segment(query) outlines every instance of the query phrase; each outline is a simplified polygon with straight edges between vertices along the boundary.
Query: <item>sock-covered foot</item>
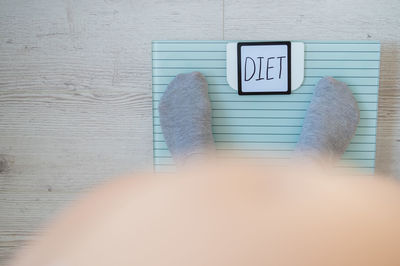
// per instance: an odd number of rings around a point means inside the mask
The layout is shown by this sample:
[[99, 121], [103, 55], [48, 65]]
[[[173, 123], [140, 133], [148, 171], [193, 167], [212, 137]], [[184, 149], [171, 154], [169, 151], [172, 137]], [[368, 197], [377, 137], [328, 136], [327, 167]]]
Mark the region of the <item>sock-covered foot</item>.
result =
[[168, 86], [160, 101], [159, 105], [160, 121], [164, 137], [168, 147], [173, 157], [177, 161], [184, 160], [192, 155], [203, 154], [215, 148], [212, 134], [211, 119], [211, 106], [208, 94], [208, 85], [206, 80], [202, 74], [198, 72], [193, 72], [186, 74], [178, 74], [175, 78]]
[[315, 88], [313, 97], [309, 106], [304, 122], [302, 130], [296, 150], [299, 154], [308, 155], [317, 160], [326, 159], [333, 161], [342, 156], [355, 133], [360, 115], [357, 103], [352, 93], [345, 83], [338, 81], [331, 77], [325, 77], [319, 81]]

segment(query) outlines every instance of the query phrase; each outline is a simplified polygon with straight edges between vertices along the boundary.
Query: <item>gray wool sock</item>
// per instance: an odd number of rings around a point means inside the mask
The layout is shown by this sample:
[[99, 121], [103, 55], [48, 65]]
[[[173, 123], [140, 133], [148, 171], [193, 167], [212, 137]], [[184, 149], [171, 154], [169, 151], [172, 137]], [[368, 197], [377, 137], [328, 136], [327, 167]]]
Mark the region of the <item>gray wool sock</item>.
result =
[[309, 106], [304, 122], [302, 130], [296, 150], [299, 154], [308, 155], [317, 160], [322, 158], [334, 160], [342, 156], [355, 133], [360, 115], [357, 103], [352, 93], [345, 83], [338, 81], [331, 77], [325, 77], [318, 82], [315, 88], [313, 97]]
[[177, 75], [174, 79], [168, 86], [161, 99], [159, 105], [160, 121], [164, 137], [168, 147], [175, 161], [184, 160], [189, 156], [195, 154], [201, 154], [214, 149], [214, 143], [212, 134], [211, 119], [211, 106], [208, 94], [208, 85], [206, 80], [202, 74], [198, 72]]

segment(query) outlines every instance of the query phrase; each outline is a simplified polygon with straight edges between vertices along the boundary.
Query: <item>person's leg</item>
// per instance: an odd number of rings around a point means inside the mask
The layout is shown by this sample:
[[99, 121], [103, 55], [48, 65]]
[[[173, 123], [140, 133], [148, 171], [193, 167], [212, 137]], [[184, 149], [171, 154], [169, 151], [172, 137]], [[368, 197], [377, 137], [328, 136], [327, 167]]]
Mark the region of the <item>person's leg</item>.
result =
[[194, 72], [190, 73], [177, 75], [173, 81], [168, 86], [160, 101], [159, 106], [160, 121], [164, 137], [167, 145], [174, 159], [177, 163], [187, 160], [188, 157], [201, 156], [208, 153], [214, 149], [214, 144], [211, 125], [211, 106], [208, 94], [208, 85], [206, 80], [200, 72]]
[[[170, 83], [159, 104], [160, 121], [166, 143], [175, 161], [181, 162], [192, 156], [205, 154], [214, 148], [211, 125], [211, 108], [208, 96], [208, 87], [205, 79], [199, 71], [186, 74], [180, 74]], [[325, 77], [319, 81], [315, 89], [314, 94], [305, 118], [303, 127], [296, 150], [296, 154], [325, 164], [335, 160], [343, 154], [355, 132], [359, 119], [359, 111], [356, 101], [347, 85], [330, 77]]]
[[304, 122], [303, 127], [296, 150], [296, 154], [300, 156], [311, 158], [316, 161], [324, 163], [332, 162], [342, 156], [355, 133], [359, 119], [359, 110], [355, 99], [351, 91], [346, 84], [330, 77], [325, 77], [319, 81], [315, 88], [314, 94], [308, 109]]

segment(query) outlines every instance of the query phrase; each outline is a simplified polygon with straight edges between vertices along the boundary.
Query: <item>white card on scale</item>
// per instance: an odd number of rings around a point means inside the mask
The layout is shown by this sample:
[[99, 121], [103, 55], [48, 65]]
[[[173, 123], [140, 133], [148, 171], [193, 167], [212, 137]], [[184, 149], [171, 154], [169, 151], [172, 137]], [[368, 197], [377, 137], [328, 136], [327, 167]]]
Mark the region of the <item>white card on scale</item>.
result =
[[262, 42], [244, 43], [240, 42], [237, 46], [238, 64], [238, 90], [239, 94], [290, 94], [291, 92], [290, 76], [291, 42]]
[[227, 65], [227, 81], [230, 86], [240, 94], [287, 94], [299, 88], [303, 82], [304, 76], [304, 42], [286, 42], [236, 42], [228, 43], [226, 51]]

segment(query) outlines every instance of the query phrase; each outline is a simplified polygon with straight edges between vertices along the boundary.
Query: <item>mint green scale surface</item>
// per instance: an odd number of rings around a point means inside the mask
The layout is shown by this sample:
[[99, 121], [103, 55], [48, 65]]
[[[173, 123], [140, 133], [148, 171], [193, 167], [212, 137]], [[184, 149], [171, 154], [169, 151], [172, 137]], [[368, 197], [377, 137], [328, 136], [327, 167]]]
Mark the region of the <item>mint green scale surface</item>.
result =
[[154, 170], [159, 171], [169, 168], [173, 165], [173, 161], [165, 143], [160, 125], [158, 109], [158, 103], [169, 82], [179, 73], [198, 71], [204, 74], [209, 84], [209, 95], [212, 103], [213, 133], [217, 148], [225, 150], [242, 150], [248, 152], [267, 152], [274, 153], [281, 157], [287, 157], [294, 148], [302, 128], [303, 120], [311, 98], [315, 84], [324, 76], [331, 76], [348, 84], [358, 102], [361, 114], [360, 122], [356, 133], [342, 159], [341, 164], [347, 167], [354, 167], [361, 168], [364, 172], [373, 173], [375, 165], [375, 152], [380, 62], [380, 43], [368, 41], [305, 41], [305, 76], [302, 86], [290, 95], [266, 95], [240, 96], [226, 83], [226, 41], [154, 41], [152, 45], [152, 62], [153, 128]]

